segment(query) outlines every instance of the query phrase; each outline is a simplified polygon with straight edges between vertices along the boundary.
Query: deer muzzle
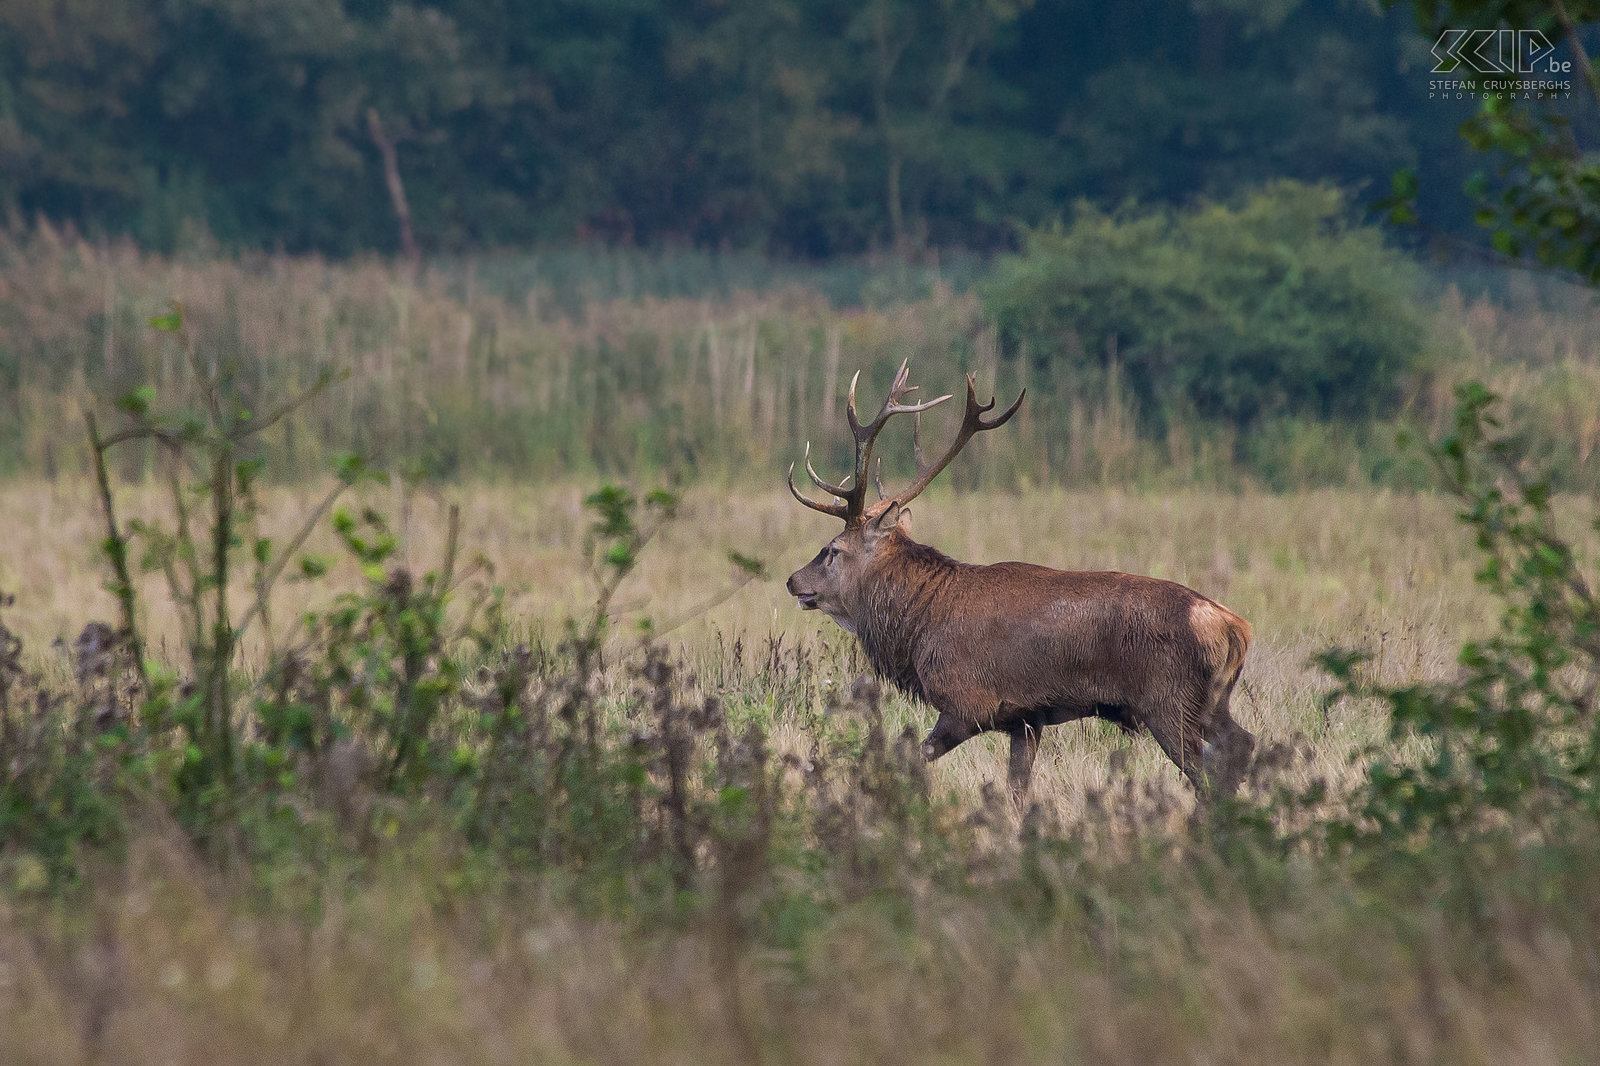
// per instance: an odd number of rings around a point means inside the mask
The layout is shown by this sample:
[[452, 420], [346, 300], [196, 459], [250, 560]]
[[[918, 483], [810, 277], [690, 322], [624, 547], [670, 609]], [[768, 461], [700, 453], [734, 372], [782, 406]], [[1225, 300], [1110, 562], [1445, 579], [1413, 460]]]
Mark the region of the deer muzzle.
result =
[[801, 572], [797, 572], [788, 579], [786, 586], [791, 595], [796, 597], [798, 606], [803, 610], [817, 610], [816, 596], [815, 592], [803, 589], [797, 582]]

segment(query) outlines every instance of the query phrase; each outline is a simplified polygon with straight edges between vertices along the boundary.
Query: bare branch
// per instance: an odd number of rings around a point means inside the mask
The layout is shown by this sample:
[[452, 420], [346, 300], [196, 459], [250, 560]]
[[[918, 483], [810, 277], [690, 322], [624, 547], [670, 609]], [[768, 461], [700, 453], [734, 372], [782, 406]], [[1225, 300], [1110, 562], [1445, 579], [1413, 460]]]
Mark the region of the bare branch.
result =
[[324, 391], [343, 375], [336, 374], [330, 370], [324, 370], [313, 384], [303, 389], [300, 393], [281, 404], [265, 417], [253, 420], [246, 425], [235, 430], [231, 436], [237, 442], [264, 431]]
[[253, 620], [266, 610], [266, 603], [272, 588], [295, 553], [300, 550], [316, 526], [341, 495], [351, 486], [341, 479], [329, 492], [312, 512], [296, 534], [285, 547], [278, 558], [257, 584], [255, 600], [242, 617], [235, 631], [236, 639], [241, 638]]
[[120, 531], [115, 516], [114, 503], [105, 456], [110, 445], [100, 437], [93, 411], [85, 410], [84, 415], [91, 448], [97, 486], [106, 527], [106, 552], [116, 580], [114, 591], [121, 611], [122, 629], [143, 689], [148, 692], [149, 680], [145, 667], [143, 640], [137, 626], [136, 607], [136, 594], [127, 562], [128, 540]]

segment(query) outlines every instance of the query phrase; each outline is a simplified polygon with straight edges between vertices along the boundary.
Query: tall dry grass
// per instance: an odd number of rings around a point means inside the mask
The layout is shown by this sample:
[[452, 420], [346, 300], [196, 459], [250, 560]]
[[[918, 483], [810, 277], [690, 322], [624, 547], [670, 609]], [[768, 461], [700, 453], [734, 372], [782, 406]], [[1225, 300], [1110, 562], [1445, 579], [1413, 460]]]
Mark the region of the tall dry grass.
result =
[[[368, 853], [315, 868], [294, 909], [263, 905], [256, 873], [203, 864], [158, 815], [145, 814], [126, 861], [97, 863], [76, 893], [43, 897], [37, 863], [0, 849], [0, 1021], [9, 1062], [1286, 1062], [1547, 1063], [1591, 1058], [1600, 999], [1600, 914], [1579, 846], [1569, 890], [1549, 899], [1518, 896], [1524, 872], [1482, 855], [1485, 910], [1465, 914], [1344, 882], [1339, 866], [1292, 857], [1248, 893], [1216, 870], [1159, 860], [1188, 795], [1152, 742], [1086, 722], [1048, 731], [1034, 793], [1061, 822], [1109, 815], [1127, 861], [1080, 861], [1064, 850], [1034, 877], [1040, 898], [935, 893], [915, 883], [843, 908], [797, 948], [730, 951], [714, 927], [631, 928], [554, 899], [549, 884], [464, 865], [451, 832], [415, 813]], [[335, 403], [287, 426], [271, 447], [309, 477], [262, 491], [265, 530], [288, 531], [319, 495], [314, 472], [331, 449], [354, 443], [399, 466], [418, 458], [455, 477], [447, 489], [367, 488], [365, 501], [398, 517], [405, 561], [419, 568], [440, 557], [448, 502], [461, 503], [463, 547], [489, 556], [525, 637], [552, 633], [593, 599], [581, 568], [585, 493], [598, 473], [690, 467], [706, 475], [618, 597], [618, 620], [678, 618], [727, 581], [729, 548], [763, 557], [775, 576], [667, 635], [699, 695], [719, 695], [731, 719], [763, 722], [778, 753], [806, 756], [809, 726], [864, 667], [849, 638], [823, 619], [795, 611], [780, 582], [835, 530], [779, 490], [776, 477], [808, 434], [835, 444], [849, 367], [913, 357], [929, 384], [974, 367], [987, 385], [1051, 389], [999, 361], [968, 298], [843, 314], [804, 289], [701, 300], [590, 301], [581, 310], [474, 288], [461, 271], [412, 280], [388, 265], [279, 260], [185, 263], [43, 239], [0, 263], [0, 346], [10, 378], [0, 444], [28, 474], [0, 482], [0, 591], [18, 596], [8, 615], [46, 675], [70, 672], [65, 646], [89, 618], [110, 618], [92, 492], [80, 473], [76, 408], [84, 395], [147, 382], [182, 393], [182, 364], [140, 324], [177, 296], [206, 343], [260, 395], [335, 362], [357, 372]], [[1474, 548], [1446, 502], [1425, 494], [1343, 489], [1263, 494], [1238, 475], [1230, 442], [1178, 432], [1162, 443], [1138, 439], [1128, 409], [1082, 405], [1060, 426], [1024, 419], [1006, 442], [985, 442], [915, 507], [917, 536], [963, 559], [1127, 570], [1180, 580], [1230, 605], [1256, 629], [1234, 714], [1265, 741], [1296, 745], [1295, 779], [1347, 780], [1353, 755], [1386, 734], [1373, 707], [1323, 707], [1312, 654], [1334, 643], [1369, 647], [1377, 675], [1396, 682], [1449, 676], [1459, 643], [1492, 627], [1497, 607], [1473, 581]], [[1468, 370], [1485, 373], [1577, 463], [1592, 466], [1591, 325], [1582, 306], [1527, 300], [1528, 313], [1446, 294], [1440, 329]], [[934, 785], [975, 818], [1005, 767], [999, 743], [969, 743], [935, 766]], [[1312, 482], [1360, 450], [1324, 426], [1287, 434], [1281, 451]], [[156, 655], [177, 659], [177, 620], [146, 577], [145, 624]], [[156, 516], [158, 499], [136, 454], [119, 497], [125, 516]], [[1412, 416], [1441, 426], [1452, 369], [1415, 383]], [[355, 576], [324, 589], [286, 584], [273, 613], [281, 626]], [[614, 696], [626, 689], [627, 625], [617, 626], [606, 683]], [[896, 698], [885, 707], [886, 728], [931, 724], [927, 710]], [[1170, 488], [1162, 496], [1114, 487], [1143, 479]], [[1184, 486], [1204, 472], [1229, 491]]]
[[1475, 951], [1425, 919], [1408, 935], [1361, 913], [1335, 886], [1298, 886], [1309, 894], [1272, 911], [1085, 877], [1079, 889], [1110, 907], [1139, 908], [1122, 923], [1065, 920], [1028, 927], [997, 920], [990, 900], [930, 906], [897, 933], [865, 906], [805, 948], [776, 957], [718, 955], [713, 938], [683, 932], [642, 938], [614, 925], [539, 906], [537, 894], [492, 910], [428, 899], [416, 888], [427, 854], [413, 853], [352, 895], [335, 885], [319, 910], [299, 920], [253, 912], [233, 885], [152, 832], [119, 876], [108, 880], [65, 921], [36, 904], [8, 902], [0, 913], [0, 1014], [8, 1061], [20, 1064], [386, 1064], [505, 1063], [599, 1064], [1130, 1063], [1366, 1063], [1532, 1066], [1590, 1061], [1600, 1027], [1595, 945], [1573, 942], [1535, 908], [1508, 914], [1487, 947], [1505, 960], [1489, 975], [1469, 962]]
[[[1297, 772], [1339, 780], [1356, 750], [1381, 738], [1384, 722], [1347, 707], [1326, 718], [1318, 700], [1326, 681], [1309, 662], [1314, 654], [1335, 643], [1371, 648], [1374, 668], [1385, 679], [1445, 677], [1461, 640], [1484, 632], [1494, 621], [1494, 604], [1472, 580], [1473, 546], [1443, 501], [1425, 495], [1333, 490], [1284, 495], [1192, 491], [1161, 497], [1120, 492], [953, 493], [936, 488], [915, 506], [915, 535], [961, 559], [978, 562], [1021, 559], [1062, 568], [1123, 570], [1178, 580], [1222, 601], [1251, 621], [1256, 635], [1234, 706], [1239, 721], [1268, 740], [1310, 739], [1317, 755]], [[630, 623], [648, 615], [659, 625], [680, 619], [735, 579], [726, 552], [736, 549], [768, 561], [772, 576], [666, 636], [708, 690], [743, 705], [769, 725], [780, 748], [800, 752], [807, 744], [804, 713], [824, 706], [831, 686], [847, 685], [866, 668], [850, 638], [825, 618], [798, 612], [781, 583], [834, 533], [833, 523], [797, 506], [785, 492], [749, 493], [689, 490], [680, 519], [667, 528], [621, 591], [614, 654], [631, 646]], [[366, 502], [401, 517], [402, 554], [420, 568], [441, 556], [448, 502], [461, 503], [463, 546], [494, 561], [509, 614], [536, 636], [557, 637], [563, 619], [585, 612], [595, 591], [577, 561], [589, 522], [578, 486], [468, 485], [440, 494], [415, 493], [400, 485], [370, 492]], [[0, 483], [0, 527], [8, 531], [10, 551], [0, 559], [0, 589], [18, 596], [9, 620], [50, 669], [68, 671], [67, 645], [88, 619], [116, 616], [97, 555], [101, 531], [89, 485], [77, 481]], [[1036, 775], [1036, 791], [1065, 816], [1079, 813], [1085, 795], [1112, 783], [1109, 758], [1118, 749], [1137, 780], [1162, 782], [1184, 796], [1170, 764], [1148, 738], [1128, 740], [1109, 727], [1090, 722], [1049, 730]], [[1002, 744], [988, 737], [964, 746], [939, 763], [938, 781], [976, 802], [985, 783], [1003, 777]], [[172, 660], [180, 647], [178, 621], [153, 574], [143, 582], [147, 638], [153, 653]], [[313, 484], [271, 488], [262, 495], [264, 529], [281, 534], [294, 529], [321, 491]], [[288, 583], [271, 612], [281, 626], [325, 602], [331, 592]], [[128, 516], [158, 516], [158, 495], [153, 488], [125, 490], [118, 504]], [[889, 705], [890, 725], [932, 726], [929, 711], [897, 699]], [[332, 550], [326, 530], [308, 548]]]
[[[1595, 315], [1578, 294], [1550, 285], [1470, 297], [1451, 287], [1440, 294], [1430, 369], [1408, 382], [1401, 421], [1366, 424], [1281, 419], [1241, 432], [1170, 411], [1160, 440], [1147, 435], [1130, 394], [1114, 387], [1092, 395], [1063, 372], [1002, 352], [973, 295], [941, 286], [876, 306], [838, 306], [800, 277], [752, 278], [748, 291], [720, 284], [704, 296], [614, 296], [614, 282], [557, 289], [534, 273], [509, 283], [502, 265], [450, 262], [414, 275], [401, 264], [283, 257], [164, 259], [124, 245], [98, 247], [45, 231], [0, 240], [0, 472], [84, 473], [80, 408], [149, 384], [171, 399], [186, 394], [188, 369], [167, 338], [145, 324], [177, 299], [203, 352], [235, 371], [235, 387], [260, 406], [330, 367], [352, 375], [331, 397], [266, 434], [265, 444], [282, 469], [316, 472], [339, 450], [356, 449], [384, 467], [439, 476], [539, 478], [670, 472], [736, 484], [763, 483], [812, 441], [822, 464], [849, 461], [841, 414], [851, 374], [861, 368], [866, 390], [878, 390], [906, 357], [925, 388], [947, 390], [973, 371], [982, 389], [1033, 397], [1000, 440], [982, 441], [950, 476], [961, 486], [1222, 486], [1421, 485], [1426, 473], [1392, 441], [1400, 423], [1437, 432], [1449, 417], [1453, 384], [1467, 376], [1485, 377], [1505, 394], [1569, 486], [1588, 486], [1600, 424], [1586, 400], [1600, 379]], [[122, 471], [136, 477], [152, 473], [153, 456], [133, 453]], [[886, 455], [890, 474], [908, 467], [907, 448]]]
[[10, 433], [0, 433], [4, 465], [42, 472], [85, 469], [73, 426], [86, 399], [108, 400], [137, 385], [153, 385], [167, 398], [186, 394], [188, 369], [146, 320], [179, 300], [202, 352], [238, 371], [234, 386], [258, 401], [332, 367], [352, 374], [331, 400], [288, 421], [266, 441], [288, 469], [315, 469], [334, 450], [352, 448], [396, 469], [417, 466], [433, 474], [513, 472], [524, 476], [674, 468], [714, 476], [776, 466], [808, 437], [825, 441], [841, 417], [850, 374], [914, 358], [928, 381], [957, 381], [964, 366], [993, 382], [998, 374], [994, 346], [979, 320], [974, 299], [943, 293], [932, 302], [884, 311], [835, 312], [817, 290], [797, 287], [703, 299], [597, 299], [561, 308], [540, 288], [514, 296], [475, 285], [470, 268], [424, 272], [419, 279], [386, 262], [331, 264], [317, 259], [267, 258], [189, 262], [150, 257], [129, 246], [98, 248], [46, 235], [22, 245], [0, 244], [0, 364], [12, 381]]

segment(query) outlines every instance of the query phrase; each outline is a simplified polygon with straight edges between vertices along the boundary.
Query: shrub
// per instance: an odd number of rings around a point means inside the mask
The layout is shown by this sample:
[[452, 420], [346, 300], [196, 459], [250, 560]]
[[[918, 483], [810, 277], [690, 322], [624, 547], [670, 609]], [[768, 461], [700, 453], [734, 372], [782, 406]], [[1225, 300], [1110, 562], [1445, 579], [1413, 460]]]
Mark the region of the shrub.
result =
[[1119, 365], [1147, 420], [1159, 423], [1189, 412], [1246, 426], [1268, 416], [1359, 417], [1393, 408], [1402, 374], [1417, 364], [1425, 326], [1415, 307], [1416, 271], [1406, 258], [1385, 246], [1378, 229], [1351, 224], [1344, 195], [1329, 187], [1280, 182], [1255, 192], [1236, 205], [1205, 204], [1188, 211], [1152, 210], [1107, 214], [1083, 205], [1070, 225], [1031, 234], [1025, 253], [1002, 263], [982, 296], [1012, 356], [1030, 359], [1044, 374], [1064, 369], [1090, 390], [1100, 389]]
[[[1332, 696], [1374, 699], [1387, 706], [1391, 725], [1389, 743], [1374, 754], [1353, 820], [1332, 827], [1335, 836], [1352, 842], [1470, 854], [1472, 845], [1501, 835], [1524, 846], [1559, 843], [1572, 815], [1591, 825], [1600, 803], [1600, 722], [1594, 707], [1600, 692], [1600, 599], [1573, 548], [1559, 532], [1548, 475], [1525, 462], [1518, 439], [1504, 433], [1496, 413], [1498, 397], [1476, 382], [1460, 387], [1454, 429], [1433, 444], [1431, 454], [1444, 488], [1461, 505], [1460, 520], [1473, 531], [1482, 558], [1476, 579], [1494, 591], [1504, 605], [1497, 632], [1461, 647], [1458, 676], [1446, 682], [1384, 685], [1358, 669], [1366, 656], [1349, 650], [1330, 650], [1321, 660], [1339, 682]], [[1420, 759], [1397, 755], [1413, 737], [1427, 741]]]

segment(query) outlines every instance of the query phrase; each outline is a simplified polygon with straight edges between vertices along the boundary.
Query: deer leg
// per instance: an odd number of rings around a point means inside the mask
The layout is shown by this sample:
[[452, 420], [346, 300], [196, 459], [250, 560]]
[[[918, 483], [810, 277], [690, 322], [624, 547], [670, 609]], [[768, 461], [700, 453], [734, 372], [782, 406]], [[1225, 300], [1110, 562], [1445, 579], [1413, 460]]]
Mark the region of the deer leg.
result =
[[922, 753], [931, 762], [977, 734], [979, 730], [964, 719], [942, 710], [932, 731], [922, 745]]
[[1140, 711], [1138, 717], [1150, 731], [1162, 750], [1181, 771], [1202, 798], [1208, 797], [1209, 792], [1202, 766], [1202, 739], [1200, 730], [1184, 712], [1180, 703], [1176, 706], [1162, 707], [1152, 713]]
[[1039, 731], [1036, 727], [1024, 724], [1010, 730], [1010, 757], [1008, 771], [1008, 784], [1012, 800], [1020, 809], [1023, 805], [1030, 785], [1032, 772], [1039, 743]]

